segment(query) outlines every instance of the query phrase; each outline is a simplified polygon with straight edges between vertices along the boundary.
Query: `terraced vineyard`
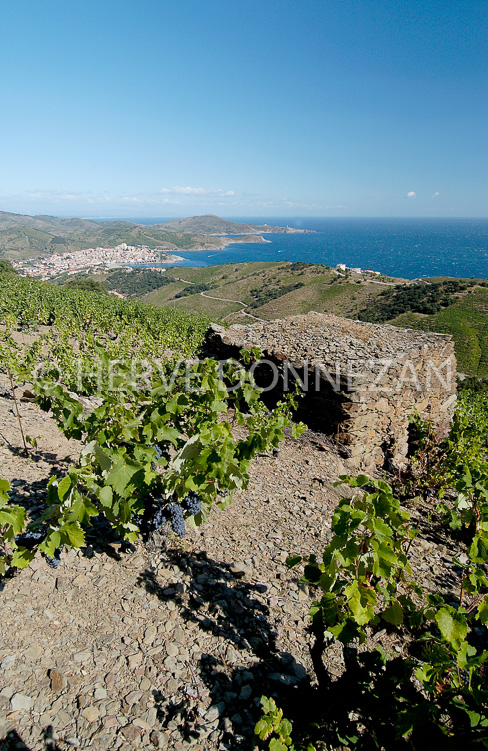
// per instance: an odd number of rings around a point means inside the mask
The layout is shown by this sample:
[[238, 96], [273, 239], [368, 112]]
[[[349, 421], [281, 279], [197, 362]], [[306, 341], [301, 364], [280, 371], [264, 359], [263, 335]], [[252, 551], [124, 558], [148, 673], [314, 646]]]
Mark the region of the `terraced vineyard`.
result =
[[[3, 622], [1, 668], [8, 681], [0, 696], [0, 746], [26, 748], [18, 729], [36, 751], [52, 749], [51, 738], [70, 746], [105, 750], [128, 747], [212, 750], [216, 749], [365, 749], [485, 748], [488, 744], [487, 632], [488, 616], [488, 526], [487, 395], [461, 394], [450, 435], [443, 440], [415, 412], [408, 415], [417, 450], [401, 473], [379, 477], [344, 475], [340, 458], [320, 435], [303, 434], [304, 426], [290, 423], [296, 396], [289, 394], [269, 413], [249, 372], [231, 361], [182, 359], [199, 347], [208, 318], [113, 298], [101, 292], [59, 287], [22, 278], [8, 271], [0, 275], [0, 408], [1, 412], [0, 565]], [[267, 305], [312, 286], [314, 270], [285, 266], [233, 278], [233, 293], [266, 300]], [[481, 332], [485, 289], [475, 286], [437, 314], [471, 312]], [[63, 453], [71, 442], [71, 459], [51, 454], [53, 420], [64, 436]], [[146, 377], [137, 378], [131, 364], [145, 357], [153, 367]], [[33, 484], [35, 459], [45, 468], [43, 487]], [[96, 362], [109, 374], [116, 365], [115, 381], [97, 379]], [[252, 476], [252, 460], [267, 462], [266, 473]], [[244, 362], [261, 357], [256, 348], [240, 352]], [[298, 273], [302, 287], [277, 273]], [[191, 298], [192, 279], [173, 279], [191, 290], [182, 300]], [[267, 273], [268, 291], [256, 284], [261, 272]], [[204, 271], [197, 288], [212, 289]], [[241, 501], [241, 516], [232, 513], [235, 498]], [[348, 289], [350, 278], [328, 285]], [[178, 357], [160, 356], [169, 347]]]
[[[355, 317], [361, 308], [376, 297], [385, 287], [371, 276], [361, 279], [357, 276], [343, 277], [328, 267], [318, 264], [260, 262], [258, 263], [228, 264], [203, 268], [170, 268], [164, 273], [170, 284], [147, 295], [142, 299], [157, 305], [174, 305], [176, 309], [182, 309], [206, 313], [216, 319], [225, 319], [230, 322], [244, 322], [243, 313], [248, 305], [253, 315], [268, 320], [285, 317], [314, 310]], [[187, 282], [197, 285], [206, 283], [210, 288], [203, 298], [197, 294], [177, 299], [176, 295], [188, 286]]]
[[50, 326], [58, 340], [77, 340], [88, 358], [96, 344], [102, 342], [105, 349], [116, 357], [137, 354], [141, 357], [158, 357], [164, 349], [174, 350], [184, 356], [190, 355], [199, 347], [210, 321], [207, 316], [190, 314], [183, 312], [120, 299], [94, 292], [54, 285], [7, 273], [0, 275], [0, 321], [5, 322], [6, 317], [10, 317], [16, 327], [36, 329], [40, 326]]
[[450, 334], [454, 337], [459, 371], [469, 375], [474, 375], [488, 379], [488, 288], [477, 287], [470, 290], [452, 305], [432, 315], [424, 315], [416, 313], [404, 314], [390, 321], [395, 325], [416, 329]]
[[[312, 311], [331, 313], [351, 318], [390, 323], [398, 326], [428, 331], [451, 334], [455, 342], [459, 371], [468, 375], [483, 378], [488, 377], [488, 330], [487, 325], [488, 291], [483, 280], [463, 282], [460, 286], [466, 288], [445, 295], [441, 299], [446, 306], [434, 313], [407, 312], [389, 318], [384, 316], [378, 319], [379, 309], [383, 306], [383, 293], [410, 287], [413, 283], [404, 280], [353, 274], [342, 276], [330, 268], [313, 264], [267, 263], [231, 264], [201, 268], [169, 268], [165, 273], [166, 285], [147, 294], [141, 299], [156, 305], [171, 305], [176, 310], [184, 310], [211, 316], [215, 320], [244, 323], [249, 322], [249, 315], [266, 320], [277, 319]], [[432, 285], [418, 283], [420, 290], [425, 289], [426, 311], [431, 303]], [[200, 284], [207, 284], [207, 291], [199, 295]], [[195, 285], [195, 294], [188, 294], [191, 285]], [[177, 297], [185, 287], [187, 291], [184, 297]]]

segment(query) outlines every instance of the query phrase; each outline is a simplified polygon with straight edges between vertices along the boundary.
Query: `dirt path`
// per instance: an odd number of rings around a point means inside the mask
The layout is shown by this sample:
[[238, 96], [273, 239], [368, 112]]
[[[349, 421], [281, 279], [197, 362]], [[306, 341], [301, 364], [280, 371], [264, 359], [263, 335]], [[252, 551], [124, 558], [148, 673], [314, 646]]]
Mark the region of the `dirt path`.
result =
[[244, 307], [249, 307], [247, 306], [249, 305], [242, 301], [238, 300], [217, 297], [209, 295], [204, 292], [200, 292], [200, 295], [209, 299], [226, 302], [230, 302], [242, 305]]
[[209, 299], [225, 302], [230, 302], [242, 305], [243, 309], [242, 310], [238, 311], [234, 311], [226, 316], [224, 316], [222, 320], [224, 320], [230, 316], [238, 313], [249, 317], [255, 320], [265, 322], [265, 320], [247, 312], [244, 309], [245, 308], [249, 307], [249, 305], [239, 300], [233, 300], [225, 298], [213, 297], [201, 291], [200, 295]]

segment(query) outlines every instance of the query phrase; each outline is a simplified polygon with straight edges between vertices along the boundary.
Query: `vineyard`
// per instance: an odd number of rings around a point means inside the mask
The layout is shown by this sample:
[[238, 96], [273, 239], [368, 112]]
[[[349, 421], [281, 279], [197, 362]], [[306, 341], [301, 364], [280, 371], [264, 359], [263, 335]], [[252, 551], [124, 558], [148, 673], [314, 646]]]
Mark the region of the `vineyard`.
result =
[[452, 334], [456, 342], [456, 353], [459, 371], [485, 379], [488, 375], [488, 349], [486, 339], [486, 326], [487, 290], [483, 287], [479, 287], [455, 303], [432, 315], [422, 316], [415, 313], [402, 314], [393, 322], [399, 326], [431, 331], [444, 332]]
[[[0, 514], [0, 574], [3, 578], [2, 611], [10, 628], [0, 644], [0, 706], [5, 748], [15, 748], [21, 732], [31, 751], [47, 748], [157, 748], [306, 750], [365, 749], [483, 748], [488, 746], [488, 593], [488, 395], [462, 391], [450, 436], [442, 440], [412, 412], [410, 464], [400, 473], [383, 477], [346, 476], [334, 446], [291, 420], [300, 394], [290, 394], [269, 413], [248, 370], [239, 363], [196, 358], [209, 322], [205, 318], [0, 274], [1, 378], [5, 440], [1, 447]], [[14, 651], [25, 635], [41, 644], [26, 647], [31, 673]], [[260, 358], [259, 351], [241, 352], [243, 364]], [[48, 602], [35, 603], [35, 591], [50, 593]], [[41, 447], [59, 436], [56, 454]], [[42, 467], [42, 489], [33, 481]]]
[[74, 289], [56, 287], [50, 284], [10, 274], [0, 274], [0, 320], [13, 315], [16, 326], [23, 330], [36, 329], [40, 326], [51, 327], [51, 332], [63, 345], [71, 340], [87, 356], [98, 340], [115, 357], [130, 357], [137, 353], [141, 357], [158, 357], [163, 350], [172, 350], [183, 356], [190, 356], [200, 345], [209, 322], [208, 318], [150, 306]]

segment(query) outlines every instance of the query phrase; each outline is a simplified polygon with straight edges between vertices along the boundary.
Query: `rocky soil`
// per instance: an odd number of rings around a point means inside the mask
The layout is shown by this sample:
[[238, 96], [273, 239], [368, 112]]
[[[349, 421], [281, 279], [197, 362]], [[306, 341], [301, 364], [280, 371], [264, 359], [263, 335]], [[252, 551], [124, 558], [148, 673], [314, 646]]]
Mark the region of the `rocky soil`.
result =
[[[126, 546], [115, 540], [92, 533], [84, 550], [64, 553], [59, 568], [53, 571], [42, 557], [0, 585], [0, 749], [123, 749], [250, 749], [261, 695], [278, 691], [291, 699], [312, 672], [307, 631], [310, 596], [296, 581], [298, 573], [286, 569], [285, 560], [290, 553], [320, 552], [329, 535], [332, 511], [340, 495], [332, 484], [344, 470], [343, 461], [324, 437], [309, 431], [297, 441], [289, 437], [275, 453], [256, 458], [248, 490], [237, 494], [228, 510], [216, 511], [202, 532], [189, 531], [184, 541], [175, 539], [149, 545]], [[13, 485], [12, 500], [37, 513], [42, 507], [47, 479], [76, 459], [79, 445], [62, 437], [53, 421], [30, 402], [20, 404], [25, 433], [38, 438], [37, 448], [24, 457], [12, 398], [0, 396], [0, 474]], [[414, 542], [414, 552], [420, 571], [445, 577], [450, 554], [440, 540]], [[341, 670], [340, 652], [328, 651], [328, 668], [336, 676]], [[400, 653], [402, 645], [393, 641], [390, 647]]]

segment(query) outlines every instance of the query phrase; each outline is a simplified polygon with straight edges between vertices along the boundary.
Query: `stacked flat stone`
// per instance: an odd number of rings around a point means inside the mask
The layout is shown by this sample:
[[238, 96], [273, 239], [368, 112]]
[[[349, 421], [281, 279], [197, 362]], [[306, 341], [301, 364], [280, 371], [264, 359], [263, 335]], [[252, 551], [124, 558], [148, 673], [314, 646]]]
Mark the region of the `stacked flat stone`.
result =
[[[452, 336], [349, 320], [332, 315], [313, 312], [284, 319], [247, 325], [234, 325], [227, 329], [214, 325], [207, 334], [206, 352], [218, 357], [236, 356], [241, 348], [259, 347], [265, 358], [278, 367], [281, 376], [292, 366], [303, 381], [303, 368], [308, 371], [308, 388], [301, 407], [300, 419], [335, 436], [337, 441], [347, 447], [348, 458], [346, 462], [351, 470], [372, 471], [387, 464], [401, 469], [408, 452], [409, 416], [416, 410], [422, 419], [430, 419], [440, 436], [446, 435], [453, 416], [456, 398], [456, 362]], [[282, 376], [276, 390], [284, 388]]]

